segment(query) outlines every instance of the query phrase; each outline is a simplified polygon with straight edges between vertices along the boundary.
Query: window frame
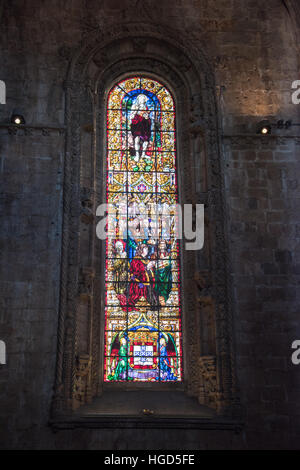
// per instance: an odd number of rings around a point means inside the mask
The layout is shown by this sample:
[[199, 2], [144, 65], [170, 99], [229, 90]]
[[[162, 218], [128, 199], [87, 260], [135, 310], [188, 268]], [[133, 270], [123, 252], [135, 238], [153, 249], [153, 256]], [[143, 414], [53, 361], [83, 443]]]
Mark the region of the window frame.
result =
[[[240, 409], [236, 379], [233, 337], [231, 292], [224, 196], [224, 172], [218, 113], [215, 94], [214, 73], [200, 46], [189, 36], [166, 27], [162, 31], [158, 25], [139, 23], [129, 23], [91, 32], [71, 60], [65, 85], [66, 99], [66, 148], [64, 166], [64, 190], [60, 298], [58, 320], [58, 338], [56, 371], [51, 416], [51, 423], [57, 427], [101, 427], [109, 425], [102, 415], [87, 418], [83, 413], [84, 406], [103, 395], [102, 370], [99, 374], [101, 333], [100, 318], [103, 311], [101, 300], [102, 265], [103, 257], [95, 242], [96, 208], [102, 202], [103, 162], [103, 115], [101, 111], [108, 85], [120, 76], [120, 70], [126, 71], [126, 75], [140, 71], [148, 76], [152, 73], [174, 93], [177, 112], [177, 133], [180, 127], [180, 150], [177, 146], [177, 161], [181, 184], [178, 177], [179, 199], [182, 203], [202, 203], [206, 205], [206, 235], [210, 249], [199, 258], [186, 253], [181, 265], [182, 287], [182, 308], [185, 378], [183, 392], [186, 396], [194, 397], [203, 405], [215, 411], [215, 417], [210, 419], [210, 426], [221, 429], [236, 427]], [[196, 194], [193, 180], [191, 193], [191, 169], [195, 158], [206, 158], [200, 166], [207, 169], [206, 185]], [[207, 420], [198, 417], [174, 421], [171, 426], [206, 428]], [[201, 323], [209, 328], [211, 349], [205, 350], [200, 330]], [[154, 418], [154, 422], [161, 427], [169, 427], [168, 419]], [[139, 415], [134, 420], [135, 427], [147, 427]], [[118, 416], [114, 417], [111, 426], [119, 426]], [[199, 142], [204, 151], [199, 154], [196, 149]], [[88, 145], [82, 148], [88, 132]], [[120, 427], [127, 427], [125, 418]]]
[[[179, 174], [178, 141], [180, 141], [180, 135], [177, 125], [177, 104], [176, 95], [172, 87], [164, 78], [150, 72], [141, 71], [132, 71], [128, 73], [124, 72], [117, 77], [105, 86], [105, 92], [99, 100], [99, 111], [98, 115], [101, 116], [99, 124], [102, 128], [102, 145], [104, 158], [103, 159], [103, 175], [106, 175], [107, 169], [107, 143], [106, 130], [107, 132], [106, 118], [108, 98], [113, 87], [123, 80], [137, 76], [146, 77], [157, 81], [165, 87], [172, 96], [174, 107], [174, 114], [176, 141], [176, 168], [177, 190], [177, 202], [181, 204], [180, 195], [181, 182], [179, 180]], [[102, 380], [100, 380], [103, 391], [124, 390], [142, 390], [165, 391], [185, 391], [185, 375], [186, 367], [185, 363], [184, 312], [183, 271], [183, 241], [178, 239], [180, 267], [180, 294], [181, 300], [180, 304], [181, 312], [181, 321], [182, 325], [181, 332], [181, 340], [183, 361], [182, 362], [182, 382], [165, 383], [161, 382], [157, 383], [139, 382], [117, 382], [111, 383], [103, 381], [104, 371], [104, 359], [101, 363], [101, 372]], [[104, 356], [105, 332], [104, 324], [106, 318], [104, 313], [101, 323], [101, 339], [100, 352], [102, 359]], [[105, 263], [102, 263], [102, 280], [101, 291], [105, 294], [105, 276], [106, 270]], [[106, 258], [105, 240], [102, 244], [102, 259]], [[106, 199], [106, 184], [104, 184], [102, 190], [102, 196], [104, 202]], [[105, 311], [105, 306], [103, 302], [101, 311]]]

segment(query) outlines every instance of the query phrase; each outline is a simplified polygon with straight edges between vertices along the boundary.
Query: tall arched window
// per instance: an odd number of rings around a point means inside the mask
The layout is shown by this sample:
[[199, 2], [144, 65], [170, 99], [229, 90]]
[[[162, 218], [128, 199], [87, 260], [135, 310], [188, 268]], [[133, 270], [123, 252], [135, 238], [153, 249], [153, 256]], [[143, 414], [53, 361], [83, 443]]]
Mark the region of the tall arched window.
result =
[[182, 356], [179, 248], [176, 236], [176, 208], [177, 198], [175, 110], [174, 101], [169, 90], [157, 81], [145, 76], [134, 76], [121, 81], [110, 90], [107, 103], [107, 201], [114, 215], [109, 223], [109, 235], [106, 246], [105, 342], [104, 382], [124, 381], [129, 382], [182, 382]]
[[[212, 426], [224, 426], [214, 414], [216, 410], [227, 417], [238, 412], [231, 310], [230, 277], [228, 270], [224, 204], [223, 160], [213, 71], [200, 46], [195, 44], [188, 35], [147, 23], [133, 22], [91, 31], [71, 61], [66, 82], [66, 148], [64, 166], [62, 246], [57, 361], [51, 422], [58, 428], [80, 426], [92, 427], [163, 426], [170, 426], [207, 428], [206, 416], [214, 416]], [[178, 250], [185, 244], [175, 237], [174, 218], [178, 187], [181, 204], [205, 204], [205, 250]], [[104, 243], [96, 230], [103, 221], [104, 192], [114, 208], [111, 228], [115, 236]], [[152, 409], [154, 422], [144, 421], [143, 411]], [[176, 124], [174, 102], [170, 89], [174, 92], [176, 107]], [[127, 71], [126, 79], [120, 76], [120, 70]], [[124, 391], [126, 396], [128, 406], [124, 407]], [[200, 405], [194, 409], [195, 399]], [[234, 421], [225, 426], [236, 426]]]

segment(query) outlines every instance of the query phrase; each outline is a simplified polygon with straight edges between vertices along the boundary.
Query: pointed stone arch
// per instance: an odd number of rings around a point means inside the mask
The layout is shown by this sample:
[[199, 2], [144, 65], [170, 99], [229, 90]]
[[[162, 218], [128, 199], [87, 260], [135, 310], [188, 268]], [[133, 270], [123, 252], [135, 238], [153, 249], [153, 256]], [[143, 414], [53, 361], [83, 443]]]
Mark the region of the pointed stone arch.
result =
[[66, 423], [75, 408], [79, 414], [82, 406], [104, 393], [101, 377], [102, 297], [103, 258], [99, 241], [95, 234], [95, 214], [97, 205], [103, 202], [103, 163], [105, 104], [106, 94], [115, 81], [132, 73], [146, 73], [164, 83], [172, 90], [176, 101], [177, 114], [180, 203], [205, 204], [205, 248], [200, 252], [185, 252], [183, 260], [183, 311], [184, 325], [185, 381], [183, 387], [178, 389], [187, 396], [196, 397], [199, 403], [214, 409], [218, 415], [235, 416], [238, 403], [233, 346], [231, 292], [225, 222], [222, 158], [218, 114], [215, 96], [214, 74], [205, 55], [191, 36], [178, 36], [174, 30], [147, 23], [132, 23], [102, 30], [94, 28], [71, 60], [65, 85], [66, 99], [66, 147], [64, 168], [64, 191], [60, 302], [56, 377], [52, 413], [53, 423]]

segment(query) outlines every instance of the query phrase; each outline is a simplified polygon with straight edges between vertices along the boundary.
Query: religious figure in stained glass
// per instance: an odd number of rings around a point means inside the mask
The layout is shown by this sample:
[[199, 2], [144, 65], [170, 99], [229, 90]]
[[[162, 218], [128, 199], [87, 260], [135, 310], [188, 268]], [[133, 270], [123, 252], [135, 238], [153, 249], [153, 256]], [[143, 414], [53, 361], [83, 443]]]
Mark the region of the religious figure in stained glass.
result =
[[157, 267], [155, 275], [155, 290], [160, 303], [162, 306], [166, 304], [172, 289], [172, 275], [171, 260], [168, 254], [167, 246], [165, 240], [161, 240], [158, 245], [158, 258]]
[[175, 207], [177, 202], [175, 116], [174, 102], [169, 90], [156, 80], [142, 76], [125, 79], [113, 87], [108, 96], [107, 113], [107, 203], [115, 208], [108, 232], [106, 248], [105, 350], [105, 362], [104, 381], [159, 382], [178, 382], [182, 380], [182, 347], [181, 330], [179, 248], [176, 236]]
[[[135, 150], [134, 155], [134, 161], [138, 163], [141, 158], [146, 158], [146, 151], [150, 140], [151, 134], [151, 122], [147, 105], [148, 100], [146, 95], [140, 94], [137, 98], [135, 103], [131, 109], [131, 132]], [[142, 148], [142, 153], [140, 154], [141, 146]]]
[[124, 294], [125, 290], [125, 285], [127, 278], [127, 271], [129, 267], [129, 264], [127, 260], [127, 254], [124, 249], [124, 245], [122, 241], [117, 241], [115, 244], [115, 257], [114, 261], [113, 268], [115, 283], [114, 285], [115, 291], [118, 295]]

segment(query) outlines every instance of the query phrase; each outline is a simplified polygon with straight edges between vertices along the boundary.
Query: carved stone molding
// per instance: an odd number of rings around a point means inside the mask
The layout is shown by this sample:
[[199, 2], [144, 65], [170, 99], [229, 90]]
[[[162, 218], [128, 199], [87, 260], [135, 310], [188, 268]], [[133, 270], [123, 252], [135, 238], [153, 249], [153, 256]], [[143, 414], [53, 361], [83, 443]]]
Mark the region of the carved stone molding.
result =
[[199, 399], [200, 403], [208, 405], [219, 409], [220, 403], [220, 394], [218, 390], [217, 381], [216, 356], [201, 356], [198, 361], [199, 371], [200, 369], [201, 380], [199, 392]]
[[74, 383], [73, 402], [73, 409], [77, 409], [80, 405], [91, 402], [90, 384], [91, 366], [91, 360], [90, 355], [84, 354], [77, 357], [76, 364], [75, 379]]
[[289, 145], [289, 140], [294, 140], [298, 144], [300, 143], [300, 139], [299, 135], [278, 135], [274, 134], [263, 136], [265, 135], [253, 134], [238, 134], [234, 135], [223, 135], [222, 139], [225, 143], [230, 142], [234, 146], [240, 147], [242, 145], [260, 145], [264, 146], [268, 148], [273, 145]]
[[79, 283], [79, 295], [81, 300], [89, 300], [90, 298], [93, 294], [93, 282], [95, 275], [95, 271], [93, 267], [84, 267], [86, 268], [81, 268], [80, 272]]
[[[64, 195], [60, 306], [58, 332], [58, 347], [53, 417], [58, 416], [93, 397], [102, 393], [103, 356], [102, 343], [104, 323], [103, 299], [104, 289], [104, 254], [95, 235], [95, 207], [102, 202], [105, 188], [105, 106], [107, 93], [118, 79], [136, 73], [148, 74], [166, 84], [173, 93], [177, 109], [178, 158], [180, 198], [182, 203], [205, 203], [208, 252], [206, 256], [207, 267], [199, 265], [197, 253], [182, 249], [183, 312], [185, 392], [223, 413], [232, 414], [237, 398], [232, 333], [231, 298], [227, 249], [221, 145], [213, 75], [209, 62], [192, 36], [184, 37], [169, 29], [146, 23], [130, 23], [102, 30], [91, 31], [81, 48], [73, 58], [65, 84], [66, 98], [66, 148], [64, 178]], [[195, 136], [202, 136], [206, 187], [197, 193], [194, 171], [196, 155], [193, 149]], [[84, 129], [82, 124], [91, 121], [91, 151], [89, 157], [81, 151]], [[201, 324], [206, 324], [207, 338], [203, 340], [214, 359], [204, 361], [201, 334]], [[87, 394], [84, 383], [87, 375], [89, 387]], [[90, 267], [80, 270], [80, 265]]]
[[35, 134], [33, 133], [38, 133], [42, 136], [48, 136], [52, 134], [58, 133], [59, 135], [63, 135], [66, 131], [65, 127], [54, 127], [27, 125], [0, 124], [0, 131], [2, 132], [6, 131], [10, 135], [22, 135], [29, 136]]
[[93, 223], [95, 216], [94, 218], [93, 198], [94, 194], [93, 193], [93, 189], [84, 187], [82, 188], [81, 189], [81, 215], [80, 217], [82, 222], [86, 224], [90, 224]]

